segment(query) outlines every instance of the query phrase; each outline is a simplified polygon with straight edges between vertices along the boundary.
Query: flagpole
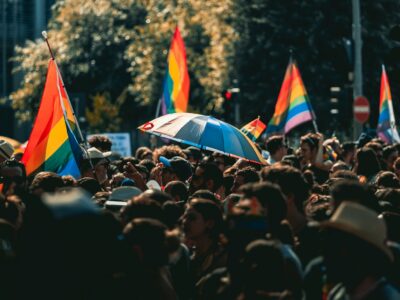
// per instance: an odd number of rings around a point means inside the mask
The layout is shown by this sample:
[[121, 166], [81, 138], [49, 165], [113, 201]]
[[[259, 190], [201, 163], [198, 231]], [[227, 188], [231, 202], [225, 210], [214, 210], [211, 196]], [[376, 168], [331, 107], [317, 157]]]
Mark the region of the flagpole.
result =
[[[86, 143], [80, 128], [79, 123], [76, 117], [74, 110], [72, 108], [72, 114], [74, 118], [77, 128], [81, 141], [85, 146], [86, 148]], [[52, 49], [49, 43], [47, 33], [48, 32], [44, 31], [43, 30], [42, 35], [46, 43], [51, 56], [51, 58], [54, 62], [55, 61], [55, 57], [53, 53]], [[72, 106], [68, 93], [66, 92], [67, 99], [71, 107], [73, 107]], [[65, 86], [63, 81], [62, 76], [58, 77], [60, 78], [62, 85], [62, 86], [65, 90]], [[60, 73], [60, 72], [57, 65], [57, 72]]]
[[159, 116], [161, 108], [161, 104], [162, 98], [159, 98], [157, 105], [155, 117], [156, 118]]

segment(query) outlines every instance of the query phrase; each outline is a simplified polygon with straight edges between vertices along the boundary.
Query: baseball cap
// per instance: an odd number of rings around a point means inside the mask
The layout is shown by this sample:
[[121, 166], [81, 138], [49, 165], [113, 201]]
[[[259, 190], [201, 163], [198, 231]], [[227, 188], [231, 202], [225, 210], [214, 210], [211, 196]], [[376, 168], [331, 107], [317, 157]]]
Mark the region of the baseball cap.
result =
[[185, 159], [179, 156], [172, 157], [171, 159], [167, 159], [167, 158], [163, 156], [159, 156], [159, 161], [163, 163], [166, 166], [172, 169], [173, 171], [177, 176], [180, 180], [185, 181], [191, 177], [192, 175], [192, 168], [190, 163]]
[[14, 149], [12, 145], [6, 141], [4, 140], [0, 140], [0, 157], [7, 159], [10, 159], [14, 152]]

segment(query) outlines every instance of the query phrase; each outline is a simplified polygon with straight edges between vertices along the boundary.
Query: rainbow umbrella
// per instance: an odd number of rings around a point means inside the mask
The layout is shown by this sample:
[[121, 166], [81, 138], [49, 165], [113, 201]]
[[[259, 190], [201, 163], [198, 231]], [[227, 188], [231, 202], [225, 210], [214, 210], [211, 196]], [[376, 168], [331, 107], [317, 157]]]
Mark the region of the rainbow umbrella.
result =
[[139, 130], [162, 137], [199, 148], [203, 150], [215, 151], [226, 155], [241, 158], [261, 164], [265, 163], [264, 159], [250, 139], [237, 128], [225, 122], [219, 120], [213, 117], [190, 113], [174, 113], [162, 116], [146, 123], [138, 127]]

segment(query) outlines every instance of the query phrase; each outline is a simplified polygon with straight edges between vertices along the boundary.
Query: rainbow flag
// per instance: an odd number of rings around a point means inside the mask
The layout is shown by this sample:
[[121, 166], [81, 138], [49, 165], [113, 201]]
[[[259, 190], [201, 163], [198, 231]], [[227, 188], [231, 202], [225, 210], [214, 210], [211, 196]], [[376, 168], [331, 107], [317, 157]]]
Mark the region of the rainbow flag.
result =
[[266, 126], [260, 119], [260, 117], [259, 117], [247, 124], [241, 128], [241, 131], [246, 135], [254, 142], [255, 142], [257, 138], [261, 135], [261, 133], [265, 130]]
[[76, 124], [72, 108], [62, 81], [61, 75], [55, 62], [52, 58], [49, 63], [46, 81], [38, 113], [26, 148], [22, 159], [28, 176], [41, 171], [51, 171], [61, 175], [71, 175], [78, 178], [80, 174], [77, 161], [81, 159], [82, 155], [82, 151], [75, 136], [74, 131]]
[[189, 98], [189, 93], [190, 81], [187, 68], [185, 46], [178, 27], [176, 27], [172, 40], [168, 56], [168, 66], [163, 85], [163, 92], [161, 100], [162, 110], [163, 114], [179, 112], [186, 112]]
[[395, 120], [391, 93], [388, 78], [384, 66], [382, 66], [381, 84], [380, 91], [380, 109], [378, 125], [377, 132], [378, 136], [387, 143], [391, 144], [400, 142], [400, 138], [397, 130]]
[[315, 116], [311, 107], [306, 90], [301, 78], [299, 70], [295, 62], [290, 61], [286, 71], [284, 79], [278, 98], [275, 108], [275, 111], [273, 116], [269, 122], [266, 130], [267, 134], [274, 133], [286, 133], [298, 125], [308, 121], [315, 121]]

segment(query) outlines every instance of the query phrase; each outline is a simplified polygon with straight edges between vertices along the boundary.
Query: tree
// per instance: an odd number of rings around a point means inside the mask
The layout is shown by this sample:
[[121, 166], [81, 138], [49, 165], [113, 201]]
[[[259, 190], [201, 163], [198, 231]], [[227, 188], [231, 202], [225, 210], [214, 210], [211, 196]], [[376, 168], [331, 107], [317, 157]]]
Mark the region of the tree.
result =
[[[175, 26], [179, 25], [186, 44], [189, 73], [191, 78], [190, 109], [204, 112], [211, 111], [214, 102], [218, 102], [220, 92], [228, 77], [232, 52], [232, 43], [235, 33], [223, 11], [229, 10], [230, 1], [210, 1], [190, 0], [164, 1], [150, 0], [146, 1], [122, 0], [88, 0], [84, 2], [77, 0], [57, 1], [50, 21], [48, 34], [69, 93], [83, 93], [86, 97], [91, 119], [96, 120], [94, 113], [101, 113], [93, 107], [94, 94], [107, 95], [112, 104], [118, 104], [123, 123], [126, 128], [131, 128], [153, 116], [156, 104], [162, 92], [162, 82], [165, 72], [168, 50]], [[29, 41], [25, 46], [16, 48], [17, 53], [14, 59], [18, 65], [17, 71], [22, 71], [23, 76], [21, 88], [11, 94], [11, 98], [18, 117], [22, 120], [32, 120], [37, 109], [44, 82], [49, 56], [43, 41]], [[93, 122], [91, 130], [97, 130]], [[101, 110], [103, 114], [108, 110]]]

